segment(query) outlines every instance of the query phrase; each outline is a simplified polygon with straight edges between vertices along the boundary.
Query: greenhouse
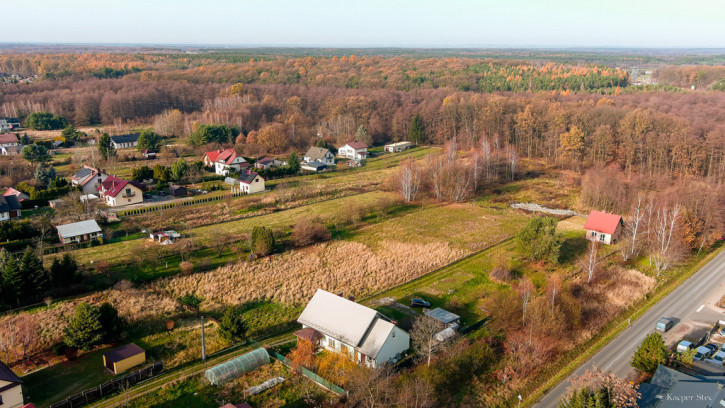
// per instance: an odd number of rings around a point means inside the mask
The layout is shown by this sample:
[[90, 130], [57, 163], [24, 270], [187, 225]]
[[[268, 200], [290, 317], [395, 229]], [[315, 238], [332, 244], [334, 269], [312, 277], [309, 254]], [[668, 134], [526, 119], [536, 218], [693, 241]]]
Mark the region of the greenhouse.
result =
[[253, 371], [262, 366], [270, 363], [270, 357], [265, 348], [259, 348], [241, 356], [209, 369], [205, 373], [205, 377], [212, 385], [219, 385], [223, 383], [239, 377], [248, 372]]

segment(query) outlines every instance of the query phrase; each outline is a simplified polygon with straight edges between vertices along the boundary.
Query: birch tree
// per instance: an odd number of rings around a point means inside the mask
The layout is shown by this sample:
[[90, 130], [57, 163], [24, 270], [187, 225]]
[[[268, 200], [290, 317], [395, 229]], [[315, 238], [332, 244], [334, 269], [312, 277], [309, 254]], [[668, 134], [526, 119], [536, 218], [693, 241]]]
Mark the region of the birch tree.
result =
[[407, 159], [400, 167], [399, 185], [401, 190], [401, 193], [406, 202], [410, 202], [415, 200], [421, 183], [422, 176], [420, 167], [411, 159]]
[[599, 252], [598, 243], [595, 241], [591, 241], [588, 247], [587, 253], [584, 256], [579, 258], [579, 263], [580, 267], [587, 275], [587, 283], [591, 283], [591, 281], [594, 275], [599, 268], [601, 262], [599, 256]]
[[556, 273], [552, 273], [547, 279], [546, 293], [547, 297], [550, 302], [552, 309], [554, 308], [557, 296], [558, 296], [561, 290], [561, 277]]
[[445, 328], [440, 321], [426, 315], [422, 315], [414, 320], [410, 335], [413, 348], [421, 358], [426, 360], [426, 364], [429, 366], [433, 355], [438, 351], [441, 345], [433, 336]]
[[649, 209], [649, 205], [645, 203], [644, 198], [640, 195], [637, 199], [636, 203], [632, 208], [630, 217], [624, 220], [625, 228], [624, 232], [627, 239], [622, 244], [621, 251], [624, 261], [639, 254], [639, 252], [641, 245], [640, 235], [645, 235], [649, 232], [645, 230], [645, 222]]
[[524, 277], [519, 283], [516, 288], [517, 292], [522, 299], [522, 318], [525, 322], [526, 316], [527, 308], [534, 290], [534, 286], [532, 281], [528, 277]]
[[679, 205], [674, 205], [671, 210], [664, 206], [657, 211], [653, 224], [653, 246], [651, 256], [659, 278], [661, 272], [667, 269], [674, 263], [678, 261], [682, 255], [682, 245], [680, 245], [678, 234], [679, 225], [681, 214], [681, 209]]

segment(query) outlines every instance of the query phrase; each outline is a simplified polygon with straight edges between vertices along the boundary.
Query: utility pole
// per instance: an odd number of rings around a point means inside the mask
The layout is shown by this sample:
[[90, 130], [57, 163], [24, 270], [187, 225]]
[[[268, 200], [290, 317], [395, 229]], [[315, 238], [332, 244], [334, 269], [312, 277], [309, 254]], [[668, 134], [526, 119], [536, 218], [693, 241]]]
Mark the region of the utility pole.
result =
[[204, 317], [202, 314], [201, 319], [201, 344], [202, 360], [206, 360], [205, 347], [205, 342], [204, 323]]

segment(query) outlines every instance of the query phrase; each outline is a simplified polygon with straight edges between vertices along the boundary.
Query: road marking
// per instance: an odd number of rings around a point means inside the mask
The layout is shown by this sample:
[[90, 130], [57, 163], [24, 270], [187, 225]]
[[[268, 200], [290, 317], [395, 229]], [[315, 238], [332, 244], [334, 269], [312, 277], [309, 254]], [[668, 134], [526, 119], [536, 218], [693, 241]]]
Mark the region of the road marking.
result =
[[704, 304], [700, 306], [696, 311], [696, 312], [700, 312], [705, 306]]

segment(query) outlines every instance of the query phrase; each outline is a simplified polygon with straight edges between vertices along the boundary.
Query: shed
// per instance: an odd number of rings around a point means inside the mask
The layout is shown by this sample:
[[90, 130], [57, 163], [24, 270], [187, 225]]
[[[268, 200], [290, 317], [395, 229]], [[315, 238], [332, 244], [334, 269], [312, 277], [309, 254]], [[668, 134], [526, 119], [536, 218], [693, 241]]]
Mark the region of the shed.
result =
[[262, 366], [270, 363], [270, 357], [265, 348], [258, 348], [229, 361], [206, 370], [204, 377], [212, 384], [219, 385], [225, 382], [236, 378], [248, 372], [253, 371]]
[[171, 185], [169, 188], [169, 193], [171, 196], [178, 197], [183, 197], [187, 195], [187, 191], [186, 187], [178, 185]]
[[134, 343], [131, 343], [124, 346], [119, 347], [104, 354], [103, 357], [104, 366], [116, 374], [118, 374], [123, 372], [146, 361], [145, 351]]
[[320, 341], [325, 337], [320, 333], [311, 327], [307, 327], [302, 329], [295, 332], [294, 335], [299, 339], [297, 340], [302, 340], [311, 342], [314, 346], [319, 347], [320, 345]]
[[459, 325], [460, 323], [460, 316], [441, 308], [437, 308], [430, 310], [426, 311], [424, 314], [440, 322], [446, 326], [450, 326], [454, 324]]

